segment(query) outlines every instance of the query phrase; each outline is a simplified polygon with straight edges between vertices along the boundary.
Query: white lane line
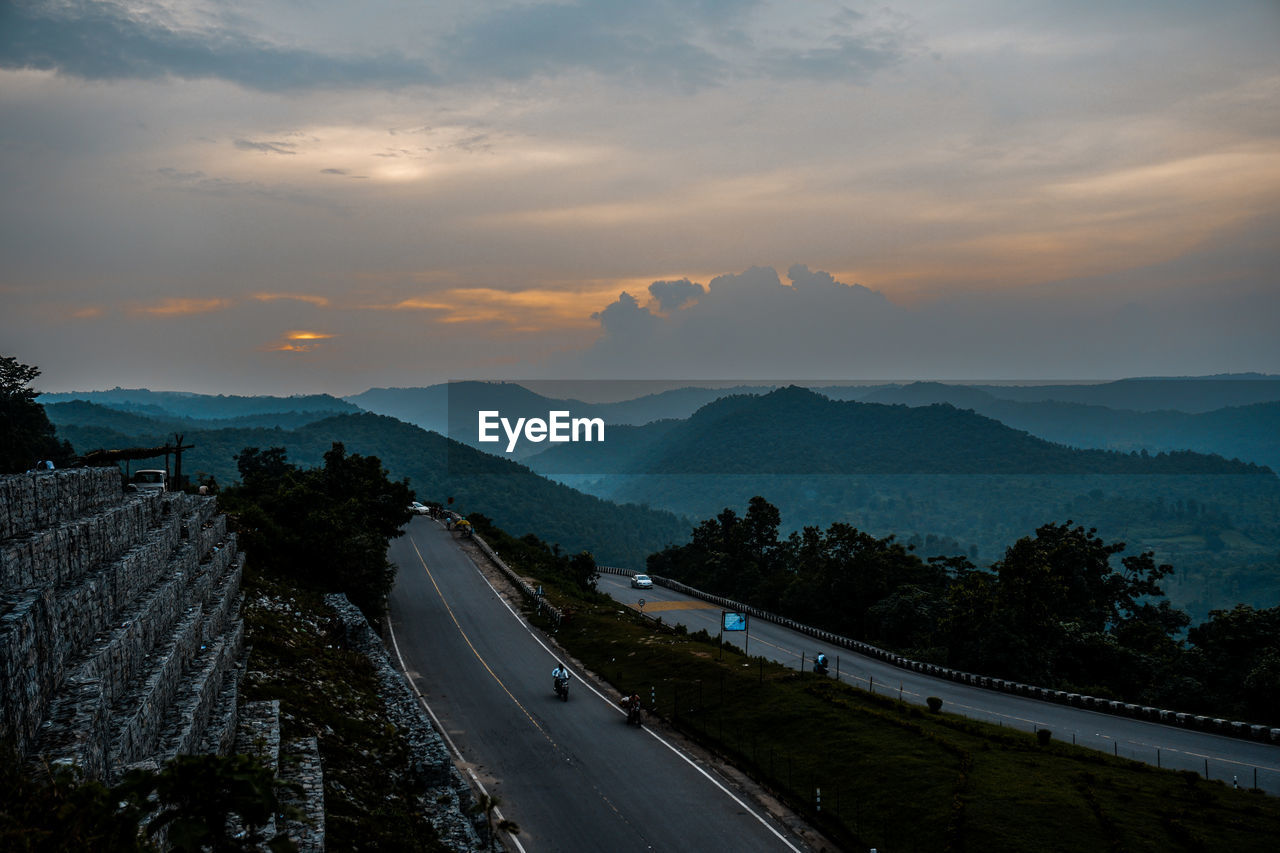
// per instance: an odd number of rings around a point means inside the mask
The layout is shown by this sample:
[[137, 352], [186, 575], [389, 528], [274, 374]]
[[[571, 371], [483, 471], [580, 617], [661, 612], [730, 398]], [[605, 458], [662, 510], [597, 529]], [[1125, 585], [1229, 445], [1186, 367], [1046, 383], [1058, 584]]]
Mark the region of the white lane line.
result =
[[[696, 763], [676, 746], [657, 734], [648, 726], [642, 730], [656, 740], [685, 762], [719, 789], [745, 811], [758, 821], [794, 853], [803, 853], [763, 817], [714, 777]], [[536, 634], [534, 630], [506, 600], [472, 561], [476, 571], [510, 613], [532, 638], [536, 642], [554, 659], [559, 661], [561, 656], [554, 651]], [[579, 683], [590, 691], [615, 712], [625, 716], [625, 712], [610, 699], [598, 691], [586, 681], [580, 678]]]
[[[449, 735], [418, 687], [414, 680], [409, 674], [398, 645], [392, 620], [388, 618], [388, 628], [396, 655], [402, 671], [419, 701], [430, 717], [458, 763], [462, 764], [466, 763], [460, 751]], [[487, 790], [472, 768], [466, 767], [468, 774], [483, 796], [489, 797]], [[507, 832], [507, 837], [521, 853], [527, 853], [517, 837]], [[496, 805], [492, 811], [499, 822], [507, 820]]]

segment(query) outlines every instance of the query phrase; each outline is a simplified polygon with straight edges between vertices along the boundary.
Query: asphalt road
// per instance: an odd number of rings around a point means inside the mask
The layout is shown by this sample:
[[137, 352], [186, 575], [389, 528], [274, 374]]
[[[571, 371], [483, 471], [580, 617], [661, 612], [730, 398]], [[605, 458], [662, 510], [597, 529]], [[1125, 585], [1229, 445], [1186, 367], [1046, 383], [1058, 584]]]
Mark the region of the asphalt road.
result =
[[567, 703], [553, 695], [550, 673], [558, 659], [502, 599], [445, 530], [429, 518], [414, 518], [403, 537], [393, 540], [390, 555], [400, 570], [389, 602], [395, 649], [447, 736], [489, 794], [499, 797], [501, 815], [521, 827], [507, 849], [531, 851], [685, 851], [689, 850], [796, 851], [807, 848], [716, 775], [648, 729], [629, 728], [615, 704], [575, 676]]
[[[832, 661], [831, 676], [835, 677], [838, 664], [840, 680], [924, 706], [927, 696], [941, 697], [944, 711], [1028, 731], [1043, 727], [1051, 730], [1055, 738], [1167, 768], [1192, 770], [1204, 775], [1207, 766], [1209, 778], [1248, 787], [1256, 785], [1272, 794], [1280, 794], [1280, 746], [1254, 742], [1051, 703], [958, 683], [910, 671], [847, 650], [825, 647], [813, 638], [763, 620], [752, 620], [745, 635], [741, 632], [725, 633], [726, 640], [747, 651], [798, 669], [803, 659], [808, 668], [818, 652], [825, 652]], [[628, 577], [602, 573], [597, 586], [621, 602], [669, 624], [685, 624], [692, 632], [703, 628], [715, 637], [720, 631], [721, 607], [660, 587], [644, 590], [631, 589]]]

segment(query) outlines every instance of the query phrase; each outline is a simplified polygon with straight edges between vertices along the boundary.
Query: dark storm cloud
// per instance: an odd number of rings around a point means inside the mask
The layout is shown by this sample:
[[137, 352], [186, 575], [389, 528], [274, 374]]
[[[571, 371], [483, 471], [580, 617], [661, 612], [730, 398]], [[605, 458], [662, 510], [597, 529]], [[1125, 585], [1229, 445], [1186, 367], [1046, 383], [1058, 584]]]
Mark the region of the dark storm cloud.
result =
[[706, 289], [700, 284], [692, 282], [686, 279], [671, 281], [655, 281], [648, 288], [652, 297], [658, 301], [662, 313], [668, 313], [703, 295]]
[[36, 68], [92, 79], [220, 78], [255, 90], [272, 91], [330, 87], [397, 86], [434, 81], [434, 75], [423, 63], [396, 56], [369, 58], [328, 56], [309, 51], [279, 47], [233, 32], [179, 31], [130, 16], [114, 4], [83, 2], [57, 5], [17, 2], [0, 4], [0, 69]]

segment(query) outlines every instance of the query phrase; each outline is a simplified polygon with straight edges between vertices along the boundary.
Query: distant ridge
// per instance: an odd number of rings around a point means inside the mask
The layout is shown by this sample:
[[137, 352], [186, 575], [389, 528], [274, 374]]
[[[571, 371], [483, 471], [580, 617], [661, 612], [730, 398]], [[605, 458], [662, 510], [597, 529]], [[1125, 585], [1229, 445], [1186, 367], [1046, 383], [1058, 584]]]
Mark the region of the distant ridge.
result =
[[[734, 395], [709, 403], [683, 422], [661, 425], [662, 437], [648, 442], [640, 435], [630, 438], [635, 454], [620, 456], [606, 445], [564, 444], [530, 458], [530, 465], [545, 473], [785, 475], [816, 474], [965, 474], [1003, 475], [1048, 474], [1272, 474], [1266, 467], [1213, 455], [1182, 451], [1156, 455], [1073, 448], [1041, 439], [993, 419], [946, 403], [914, 407], [850, 401], [835, 401], [805, 388], [790, 386], [762, 395]], [[591, 467], [604, 461], [619, 467]], [[636, 430], [656, 432], [655, 424]]]
[[94, 403], [123, 411], [133, 411], [150, 415], [209, 420], [224, 420], [253, 415], [294, 412], [327, 412], [338, 413], [359, 411], [359, 407], [331, 395], [317, 394], [282, 397], [276, 396], [239, 396], [211, 395], [182, 392], [116, 388], [106, 391], [48, 393], [40, 394], [36, 401], [44, 405], [80, 401]]
[[1246, 374], [1230, 374], [1215, 377], [1126, 379], [1097, 384], [1031, 385], [1006, 385], [988, 384], [970, 386], [986, 391], [998, 398], [1021, 401], [1039, 401], [1052, 400], [1106, 406], [1112, 408], [1140, 411], [1172, 410], [1193, 413], [1201, 413], [1226, 407], [1247, 405], [1264, 402], [1280, 401], [1280, 377]]

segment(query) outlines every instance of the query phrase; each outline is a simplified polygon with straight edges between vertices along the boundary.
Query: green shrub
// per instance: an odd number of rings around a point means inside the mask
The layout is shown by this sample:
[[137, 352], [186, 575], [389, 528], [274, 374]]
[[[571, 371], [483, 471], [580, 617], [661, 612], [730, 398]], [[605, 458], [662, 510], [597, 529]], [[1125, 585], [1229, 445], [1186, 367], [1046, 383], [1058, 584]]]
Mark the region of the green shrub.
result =
[[929, 710], [934, 713], [939, 713], [943, 704], [943, 700], [936, 696], [929, 696], [926, 700]]
[[1051, 729], [1039, 728], [1036, 732], [1037, 741], [1039, 745], [1044, 746], [1050, 742], [1052, 735]]

